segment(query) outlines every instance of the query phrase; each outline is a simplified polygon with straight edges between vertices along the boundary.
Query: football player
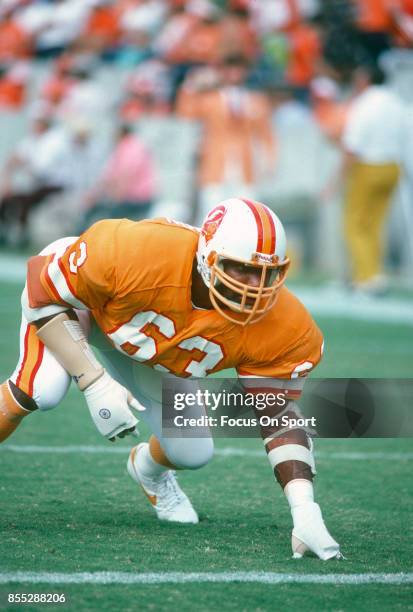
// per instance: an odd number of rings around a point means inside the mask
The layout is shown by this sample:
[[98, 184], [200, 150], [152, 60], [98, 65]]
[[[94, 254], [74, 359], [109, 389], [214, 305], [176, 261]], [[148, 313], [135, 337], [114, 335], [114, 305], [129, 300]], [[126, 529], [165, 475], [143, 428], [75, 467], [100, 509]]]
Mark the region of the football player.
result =
[[[28, 262], [27, 282], [22, 297], [21, 355], [13, 375], [0, 387], [0, 441], [6, 439], [24, 417], [37, 409], [45, 410], [59, 405], [73, 379], [83, 394], [99, 433], [111, 440], [135, 431], [137, 410], [153, 432], [149, 441], [132, 448], [128, 462], [129, 475], [143, 488], [159, 519], [184, 523], [198, 523], [197, 513], [176, 480], [175, 469], [199, 469], [213, 458], [212, 437], [196, 438], [163, 436], [161, 418], [161, 387], [164, 374], [200, 378], [227, 368], [235, 368], [248, 393], [271, 389], [284, 392], [289, 399], [283, 414], [294, 415], [306, 374], [321, 360], [323, 337], [306, 309], [283, 284], [289, 267], [284, 229], [278, 217], [263, 203], [236, 198], [224, 201], [208, 213], [201, 230], [162, 218], [137, 223], [125, 219], [99, 221], [79, 237], [58, 240]], [[312, 480], [315, 470], [311, 439], [302, 428], [288, 430], [274, 426], [262, 429], [268, 459], [290, 505], [293, 521], [292, 542], [293, 556], [300, 557], [308, 550], [325, 560], [340, 557], [339, 545], [329, 534], [314, 496]], [[204, 407], [192, 408], [192, 416], [204, 415]], [[96, 347], [99, 360], [89, 347]]]

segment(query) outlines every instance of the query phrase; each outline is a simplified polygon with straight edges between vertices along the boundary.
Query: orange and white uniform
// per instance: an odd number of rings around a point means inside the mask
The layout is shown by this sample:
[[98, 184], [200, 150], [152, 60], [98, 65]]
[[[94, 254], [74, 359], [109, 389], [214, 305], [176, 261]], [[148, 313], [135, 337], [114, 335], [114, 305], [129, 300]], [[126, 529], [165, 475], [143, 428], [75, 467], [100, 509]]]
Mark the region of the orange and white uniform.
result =
[[[46, 408], [44, 396], [49, 391], [48, 408], [61, 402], [71, 379], [33, 331], [30, 322], [71, 307], [84, 314], [92, 320], [89, 342], [96, 347], [107, 370], [86, 391], [103, 379], [112, 377], [127, 389], [146, 408], [140, 413], [157, 440], [153, 443], [163, 463], [153, 455], [149, 444], [132, 449], [127, 470], [153, 500], [159, 519], [164, 502], [166, 509], [185, 505], [193, 513], [178, 522], [197, 522], [198, 518], [187, 497], [180, 490], [168, 468], [197, 469], [209, 462], [213, 455], [213, 442], [210, 430], [203, 426], [203, 436], [187, 437], [178, 426], [162, 428], [162, 405], [159, 400], [162, 378], [167, 373], [183, 378], [181, 388], [187, 385], [185, 377], [201, 377], [228, 368], [235, 368], [249, 391], [282, 389], [292, 401], [300, 394], [303, 376], [317, 364], [322, 354], [322, 335], [302, 304], [284, 287], [273, 285], [275, 301], [268, 301], [268, 312], [254, 323], [227, 317], [226, 311], [196, 309], [191, 301], [194, 264], [204, 281], [203, 256], [237, 210], [237, 219], [254, 217], [248, 247], [261, 262], [270, 259], [279, 279], [280, 268], [290, 263], [284, 256], [285, 237], [278, 218], [261, 204], [237, 199], [225, 202], [213, 209], [203, 225], [201, 237], [196, 229], [163, 219], [147, 221], [109, 220], [98, 222], [78, 238], [60, 240], [29, 261], [27, 283], [23, 296], [22, 356], [11, 381], [32, 396], [39, 407]], [[277, 425], [261, 426], [261, 433], [270, 464], [289, 501], [293, 518], [292, 547], [295, 555], [302, 555], [307, 548], [325, 560], [339, 554], [338, 544], [332, 539], [324, 524], [319, 506], [313, 500], [312, 477], [315, 472], [312, 444], [305, 430], [300, 428], [292, 433]], [[106, 385], [98, 404], [100, 419], [111, 419], [111, 410], [104, 406], [108, 396]], [[184, 412], [189, 419], [205, 416], [204, 405], [194, 405]], [[5, 411], [10, 434], [21, 415]], [[175, 492], [169, 496], [161, 488], [165, 472]], [[69, 332], [74, 340], [85, 338], [76, 323]], [[293, 402], [286, 402], [283, 413], [297, 416]], [[213, 262], [212, 284], [218, 257], [226, 257], [224, 244]], [[140, 476], [137, 466], [143, 464], [142, 455], [147, 464]], [[11, 391], [7, 383], [3, 388], [3, 396]], [[262, 263], [262, 275], [270, 264]], [[241, 223], [237, 239], [243, 238]], [[117, 406], [119, 394], [110, 407]], [[241, 311], [245, 304], [244, 298], [239, 304]]]
[[278, 378], [294, 378], [304, 363], [308, 371], [320, 360], [322, 340], [321, 333], [302, 304], [286, 288], [282, 288], [278, 300], [270, 313], [257, 323], [243, 327], [226, 320], [214, 310], [202, 310], [194, 308], [191, 302], [191, 276], [198, 240], [198, 230], [160, 219], [137, 223], [126, 220], [108, 220], [97, 223], [70, 246], [62, 256], [39, 256], [29, 261], [28, 292], [30, 307], [37, 308], [56, 303], [90, 311], [98, 326], [117, 350], [134, 360], [181, 377], [202, 377], [226, 368], [236, 368], [241, 375], [262, 376]]
[[[198, 242], [198, 229], [162, 219], [137, 222], [125, 220], [105, 220], [94, 225], [79, 237], [59, 240], [28, 262], [27, 289], [23, 296], [24, 313], [21, 332], [21, 357], [11, 380], [35, 400], [40, 409], [48, 409], [60, 404], [70, 384], [70, 377], [38, 338], [30, 321], [69, 307], [76, 309], [85, 332], [93, 321], [89, 342], [98, 349], [101, 360], [112, 376], [128, 388], [135, 397], [149, 409], [140, 414], [165, 446], [177, 465], [189, 465], [180, 455], [191, 440], [162, 440], [161, 408], [162, 378], [166, 372], [181, 377], [200, 377], [229, 368], [235, 368], [246, 385], [259, 385], [259, 377], [271, 378], [271, 387], [288, 391], [290, 400], [300, 396], [305, 376], [320, 360], [322, 352], [322, 335], [304, 306], [283, 286], [271, 311], [258, 322], [244, 327], [227, 320], [216, 311], [196, 309], [191, 302], [192, 269]], [[212, 441], [206, 452], [209, 456], [212, 452]], [[199, 448], [195, 454], [201, 462]], [[179, 453], [170, 447], [179, 447]]]

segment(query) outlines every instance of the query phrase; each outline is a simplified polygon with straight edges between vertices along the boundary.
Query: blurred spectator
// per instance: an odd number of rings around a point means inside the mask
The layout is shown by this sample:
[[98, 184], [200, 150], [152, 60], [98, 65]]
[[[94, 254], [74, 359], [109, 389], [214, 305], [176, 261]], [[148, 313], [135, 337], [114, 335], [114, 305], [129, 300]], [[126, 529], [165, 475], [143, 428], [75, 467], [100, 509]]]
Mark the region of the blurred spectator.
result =
[[35, 37], [36, 43], [36, 55], [43, 57], [49, 57], [60, 53], [76, 39], [87, 20], [90, 10], [90, 4], [84, 0], [55, 0], [51, 2], [35, 2], [20, 10], [18, 16], [18, 22], [28, 33]]
[[16, 7], [7, 5], [3, 8], [0, 7], [0, 63], [15, 61], [21, 59], [25, 59], [31, 54], [32, 48], [32, 38], [15, 18]]
[[140, 139], [129, 125], [122, 125], [119, 129], [114, 149], [106, 163], [102, 175], [97, 184], [90, 192], [87, 198], [88, 209], [85, 215], [84, 226], [88, 226], [100, 218], [127, 218], [138, 220], [148, 217], [154, 202], [156, 191], [156, 175], [152, 156]]
[[409, 3], [404, 0], [354, 0], [356, 11], [356, 22], [358, 30], [359, 39], [363, 47], [366, 54], [370, 57], [371, 61], [377, 61], [379, 56], [384, 52], [389, 50], [392, 44], [393, 35], [398, 35], [404, 42], [408, 44], [413, 42], [413, 23], [406, 10], [409, 10]]
[[413, 0], [401, 0], [401, 9], [396, 11], [395, 15], [396, 25], [396, 30], [394, 38], [397, 45], [411, 48], [413, 44]]
[[181, 62], [181, 53], [180, 48], [183, 43], [190, 32], [196, 20], [195, 16], [186, 11], [185, 2], [171, 5], [171, 13], [168, 19], [163, 25], [153, 44], [153, 48], [156, 54], [160, 56], [169, 63], [177, 63]]
[[289, 83], [298, 88], [303, 88], [307, 89], [312, 78], [319, 72], [322, 58], [322, 50], [319, 30], [312, 25], [300, 22], [291, 27], [287, 33], [288, 43], [288, 53], [285, 79]]
[[175, 49], [175, 56], [169, 59], [174, 63], [201, 64], [214, 64], [222, 58], [222, 30], [221, 25], [222, 13], [211, 0], [189, 0], [185, 8], [192, 21], [192, 26], [180, 43]]
[[130, 76], [125, 87], [126, 93], [120, 108], [120, 116], [123, 122], [133, 122], [138, 120], [141, 115], [149, 115], [163, 116], [168, 115], [171, 109], [169, 101], [170, 97], [170, 79], [167, 65], [160, 61], [153, 59], [140, 64]]
[[[72, 124], [53, 127], [49, 118], [42, 109], [36, 109], [33, 114], [30, 134], [16, 148], [4, 167], [1, 185], [1, 195], [0, 212], [2, 235], [3, 240], [17, 244], [24, 244], [27, 240], [28, 220], [30, 212], [37, 206], [46, 201], [51, 196], [58, 193], [70, 193], [79, 198], [90, 190], [102, 168], [102, 144], [95, 140], [90, 125], [78, 119]], [[71, 210], [65, 213], [70, 216]]]
[[236, 4], [229, 7], [228, 11], [224, 14], [221, 23], [221, 40], [220, 49], [221, 57], [232, 55], [245, 55], [251, 62], [257, 58], [259, 48], [257, 36], [250, 22], [248, 9]]
[[339, 144], [341, 140], [349, 108], [350, 102], [346, 101], [340, 101], [340, 91], [337, 83], [328, 77], [318, 77], [310, 83], [311, 104], [313, 115], [321, 130], [328, 139]]
[[120, 36], [119, 11], [112, 0], [93, 0], [93, 7], [83, 29], [77, 39], [74, 47], [81, 52], [87, 52], [100, 55], [104, 59], [113, 59], [118, 48]]
[[301, 16], [304, 20], [311, 20], [319, 14], [322, 6], [322, 1], [318, 0], [298, 0], [298, 5]]
[[[59, 133], [51, 129], [50, 120], [41, 114], [34, 114], [32, 121], [30, 134], [20, 142], [6, 163], [3, 172], [1, 183], [0, 217], [1, 221], [1, 237], [4, 241], [21, 244], [27, 240], [27, 222], [30, 211], [49, 196], [62, 190], [63, 184], [61, 173], [61, 138]], [[16, 183], [16, 178], [23, 179], [26, 184], [26, 190]]]
[[354, 3], [346, 0], [330, 0], [323, 4], [323, 10], [322, 17], [319, 21], [323, 30], [323, 53], [324, 59], [334, 72], [336, 77], [345, 82], [349, 81], [356, 66], [366, 60], [366, 55], [361, 47], [354, 23], [355, 18], [354, 13]]
[[[275, 152], [271, 126], [271, 111], [269, 101], [262, 93], [248, 90], [245, 85], [248, 74], [248, 62], [241, 56], [229, 56], [220, 67], [219, 85], [193, 79], [182, 89], [177, 107], [178, 113], [187, 118], [199, 120], [203, 127], [203, 136], [200, 148], [199, 179], [199, 208], [197, 216], [198, 223], [202, 220], [208, 210], [218, 201], [236, 195], [253, 198], [255, 194], [255, 185], [257, 181], [273, 173], [275, 169]], [[200, 92], [200, 85], [212, 88]]]
[[122, 64], [131, 66], [151, 56], [151, 45], [154, 38], [161, 28], [166, 18], [168, 11], [168, 5], [162, 0], [128, 0], [120, 3], [121, 50], [118, 54], [117, 58]]
[[67, 122], [62, 124], [61, 135], [62, 142], [61, 165], [61, 175], [65, 190], [69, 191], [78, 199], [83, 199], [94, 185], [102, 170], [107, 153], [107, 145], [106, 140], [97, 130], [98, 124], [90, 117], [84, 115], [71, 117]]
[[299, 23], [300, 19], [300, 8], [298, 0], [263, 0], [255, 1], [251, 0], [249, 5], [251, 13], [253, 25], [260, 36], [264, 35], [271, 32], [290, 29]]
[[139, 37], [142, 33], [150, 38], [158, 31], [167, 15], [168, 9], [167, 4], [162, 0], [133, 0], [126, 3], [121, 19], [122, 30], [135, 34]]
[[201, 65], [215, 65], [223, 56], [223, 46], [222, 13], [211, 0], [189, 0], [185, 7], [179, 5], [154, 42], [154, 50], [166, 61], [171, 65], [172, 85], [172, 97], [174, 101], [176, 92], [182, 83], [187, 73], [191, 68]]
[[75, 55], [66, 71], [67, 76], [71, 79], [70, 86], [65, 89], [65, 92], [56, 110], [58, 116], [65, 120], [70, 120], [79, 116], [90, 122], [98, 123], [101, 118], [106, 114], [115, 101], [113, 92], [105, 91], [94, 76], [94, 72], [96, 68], [96, 62], [89, 56]]
[[69, 53], [65, 53], [56, 59], [52, 65], [51, 71], [47, 75], [46, 79], [40, 89], [40, 96], [54, 111], [68, 94], [71, 87], [76, 84], [76, 80], [71, 72], [71, 68], [73, 60], [73, 55]]
[[405, 121], [405, 110], [398, 97], [384, 85], [384, 74], [376, 66], [366, 66], [358, 69], [355, 73], [353, 84], [356, 95], [349, 112], [343, 135], [343, 144], [345, 151], [345, 160], [344, 167], [346, 182], [344, 221], [345, 235], [350, 255], [352, 280], [356, 288], [372, 292], [382, 290], [385, 284], [382, 275], [383, 253], [383, 232], [393, 193], [398, 183], [402, 159]]
[[307, 6], [298, 0], [265, 0], [261, 3], [251, 3], [252, 20], [257, 30], [260, 34], [263, 51], [258, 68], [260, 82], [270, 82], [274, 80], [282, 80], [296, 87], [298, 93], [302, 93], [303, 100], [306, 101], [309, 83], [320, 70], [322, 59], [322, 36], [323, 32], [319, 22], [315, 20], [311, 23], [303, 20], [303, 9], [312, 15], [318, 6], [311, 3]]
[[25, 62], [22, 61], [11, 64], [0, 64], [0, 110], [19, 110], [25, 102], [26, 96], [26, 90], [30, 73], [29, 65]]

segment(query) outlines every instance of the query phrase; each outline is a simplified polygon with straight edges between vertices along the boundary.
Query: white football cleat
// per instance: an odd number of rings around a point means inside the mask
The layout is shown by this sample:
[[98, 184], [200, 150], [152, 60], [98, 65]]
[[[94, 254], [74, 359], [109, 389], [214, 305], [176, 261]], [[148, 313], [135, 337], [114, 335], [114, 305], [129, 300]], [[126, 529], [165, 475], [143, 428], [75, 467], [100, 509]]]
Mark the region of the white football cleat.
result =
[[166, 470], [157, 478], [149, 478], [143, 475], [139, 468], [139, 449], [148, 443], [142, 443], [131, 449], [127, 465], [128, 472], [134, 481], [140, 485], [155, 511], [160, 520], [180, 523], [195, 524], [199, 522], [198, 516], [186, 494], [183, 492], [178, 483], [174, 471], [170, 470]]
[[292, 546], [293, 558], [302, 558], [308, 550], [313, 553], [323, 560], [334, 559], [343, 559], [339, 549], [339, 545], [330, 535], [324, 523], [319, 505], [313, 501], [294, 507], [292, 511], [294, 525], [291, 542]]

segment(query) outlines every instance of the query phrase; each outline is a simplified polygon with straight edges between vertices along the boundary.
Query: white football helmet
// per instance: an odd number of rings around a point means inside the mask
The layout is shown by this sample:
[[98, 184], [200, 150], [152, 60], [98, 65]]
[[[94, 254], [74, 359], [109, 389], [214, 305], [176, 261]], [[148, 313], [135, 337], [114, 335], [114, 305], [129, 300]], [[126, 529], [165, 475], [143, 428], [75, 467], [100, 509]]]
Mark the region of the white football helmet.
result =
[[[243, 325], [255, 322], [262, 318], [274, 304], [279, 290], [285, 279], [290, 262], [286, 255], [286, 238], [284, 229], [279, 219], [267, 206], [252, 200], [233, 198], [222, 202], [210, 211], [203, 222], [198, 243], [197, 258], [198, 270], [209, 290], [210, 299], [215, 309], [223, 316], [232, 322]], [[261, 269], [260, 283], [258, 287], [239, 282], [225, 272], [224, 265], [225, 261], [233, 261]], [[230, 290], [231, 300], [222, 293], [222, 289]]]

